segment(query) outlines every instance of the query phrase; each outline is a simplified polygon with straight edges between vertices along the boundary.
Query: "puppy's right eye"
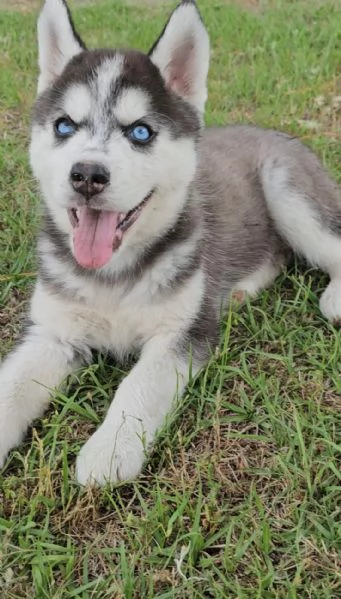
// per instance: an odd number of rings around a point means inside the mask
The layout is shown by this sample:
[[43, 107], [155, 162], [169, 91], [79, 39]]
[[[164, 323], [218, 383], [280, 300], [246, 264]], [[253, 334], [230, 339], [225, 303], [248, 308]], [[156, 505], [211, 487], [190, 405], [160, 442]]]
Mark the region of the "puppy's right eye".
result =
[[55, 132], [57, 137], [62, 139], [67, 138], [73, 136], [76, 132], [77, 128], [76, 124], [70, 119], [65, 117], [57, 120], [54, 125]]

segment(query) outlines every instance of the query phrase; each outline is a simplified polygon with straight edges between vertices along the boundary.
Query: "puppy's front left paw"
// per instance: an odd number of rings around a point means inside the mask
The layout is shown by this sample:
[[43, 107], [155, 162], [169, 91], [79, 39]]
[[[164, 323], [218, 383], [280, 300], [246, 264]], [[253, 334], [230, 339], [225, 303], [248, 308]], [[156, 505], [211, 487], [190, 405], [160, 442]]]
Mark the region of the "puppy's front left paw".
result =
[[330, 321], [337, 326], [341, 326], [341, 279], [332, 279], [322, 295], [320, 299], [320, 308], [323, 315]]
[[76, 464], [76, 476], [79, 483], [83, 485], [96, 485], [104, 486], [107, 482], [116, 483], [133, 479], [141, 472], [145, 456], [145, 450], [143, 436], [139, 430], [141, 427], [133, 426], [129, 426], [125, 422], [119, 427], [113, 427], [105, 422], [92, 436], [80, 451]]

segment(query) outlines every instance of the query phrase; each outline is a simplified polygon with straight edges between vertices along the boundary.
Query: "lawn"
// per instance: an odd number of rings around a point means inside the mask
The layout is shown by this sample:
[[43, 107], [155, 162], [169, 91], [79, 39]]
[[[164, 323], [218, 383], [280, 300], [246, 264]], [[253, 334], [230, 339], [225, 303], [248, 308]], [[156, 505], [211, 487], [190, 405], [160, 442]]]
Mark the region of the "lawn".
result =
[[[317, 302], [326, 280], [322, 274], [297, 264], [258, 299], [233, 308], [222, 321], [222, 345], [202, 375], [191, 385], [174, 421], [163, 431], [142, 476], [135, 483], [112, 489], [84, 490], [74, 480], [75, 455], [106, 413], [112, 395], [127, 366], [118, 368], [113, 361], [99, 356], [96, 363], [70, 379], [63, 392], [56, 392], [51, 409], [10, 456], [0, 478], [0, 599], [248, 599], [336, 599], [341, 596], [341, 481], [340, 468], [341, 390], [340, 365], [341, 333], [322, 319]], [[341, 150], [341, 12], [338, 0], [246, 0], [242, 1], [200, 0], [199, 5], [212, 38], [212, 67], [210, 72], [207, 123], [250, 122], [280, 128], [301, 138], [314, 149], [339, 182]], [[23, 310], [35, 278], [34, 238], [39, 216], [37, 190], [28, 167], [27, 154], [30, 106], [35, 94], [36, 64], [35, 19], [34, 2], [13, 2], [11, 11], [4, 10], [0, 1], [0, 211], [0, 323], [1, 355], [5, 354], [19, 334]], [[132, 45], [147, 50], [162, 28], [170, 7], [158, 2], [110, 2], [83, 2], [73, 13], [81, 33], [91, 46]]]

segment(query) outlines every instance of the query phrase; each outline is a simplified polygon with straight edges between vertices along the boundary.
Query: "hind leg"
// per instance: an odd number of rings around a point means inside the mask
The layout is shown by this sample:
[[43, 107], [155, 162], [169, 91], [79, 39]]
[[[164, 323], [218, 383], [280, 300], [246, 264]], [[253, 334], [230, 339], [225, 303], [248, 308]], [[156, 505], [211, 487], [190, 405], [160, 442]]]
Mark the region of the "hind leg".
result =
[[274, 256], [265, 261], [261, 266], [251, 274], [237, 282], [232, 289], [232, 297], [237, 303], [241, 303], [245, 300], [245, 296], [254, 297], [263, 289], [271, 285], [278, 275], [279, 275], [287, 261], [286, 257], [282, 254], [279, 256]]
[[[273, 168], [269, 171], [265, 185], [266, 198], [270, 212], [275, 221], [278, 230], [294, 251], [306, 258], [309, 263], [320, 268], [329, 274], [330, 282], [320, 299], [320, 309], [324, 316], [329, 320], [337, 324], [341, 324], [341, 236], [337, 231], [338, 227], [341, 234], [341, 201], [338, 190], [319, 164], [315, 163], [319, 170], [314, 173], [314, 179], [319, 176], [322, 181], [321, 189], [315, 189], [314, 185], [315, 181], [311, 179], [309, 188], [306, 183], [307, 177], [298, 178], [288, 176], [288, 171], [284, 166]], [[321, 191], [325, 197], [321, 199]], [[320, 198], [316, 193], [320, 191]]]

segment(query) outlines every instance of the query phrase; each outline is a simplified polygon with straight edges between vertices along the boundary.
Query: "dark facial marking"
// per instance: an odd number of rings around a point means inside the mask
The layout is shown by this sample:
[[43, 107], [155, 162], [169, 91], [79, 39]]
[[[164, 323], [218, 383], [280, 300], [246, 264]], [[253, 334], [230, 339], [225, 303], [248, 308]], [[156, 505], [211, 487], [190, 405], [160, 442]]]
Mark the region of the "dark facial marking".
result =
[[[124, 68], [121, 80], [118, 85], [123, 89], [131, 87], [135, 88], [139, 88], [146, 92], [151, 100], [152, 112], [161, 123], [169, 128], [173, 137], [176, 138], [190, 136], [196, 139], [199, 135], [201, 130], [201, 122], [196, 109], [172, 91], [168, 90], [162, 77], [158, 69], [150, 60], [148, 56], [138, 51], [130, 50], [125, 53]], [[118, 86], [115, 91], [119, 92]]]
[[[105, 109], [107, 121], [112, 121], [111, 128], [117, 127], [114, 106], [120, 94], [129, 87], [138, 88], [145, 92], [151, 100], [151, 119], [168, 128], [174, 138], [190, 136], [197, 140], [201, 130], [201, 124], [199, 116], [195, 108], [167, 89], [160, 73], [156, 66], [151, 62], [148, 56], [138, 51], [129, 50], [121, 52], [124, 56], [123, 71], [121, 76], [114, 80]], [[118, 51], [112, 50], [92, 50], [83, 52], [73, 57], [60, 77], [56, 80], [52, 86], [39, 96], [33, 108], [32, 120], [42, 126], [55, 119], [61, 109], [62, 100], [69, 87], [79, 84], [90, 86], [93, 82], [96, 73], [105, 60], [115, 59]]]

